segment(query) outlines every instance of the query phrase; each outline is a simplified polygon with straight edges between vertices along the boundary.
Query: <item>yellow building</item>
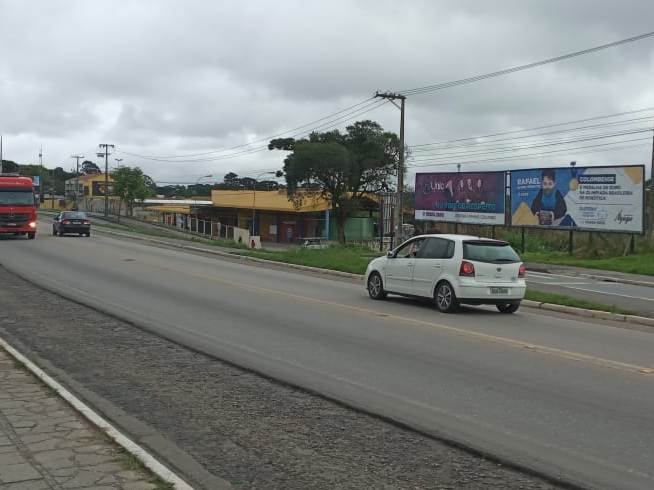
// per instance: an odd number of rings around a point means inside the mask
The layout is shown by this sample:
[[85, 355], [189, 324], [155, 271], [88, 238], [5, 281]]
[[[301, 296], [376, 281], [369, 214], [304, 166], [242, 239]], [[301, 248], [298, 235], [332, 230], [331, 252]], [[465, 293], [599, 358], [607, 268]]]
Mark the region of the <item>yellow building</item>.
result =
[[[105, 174], [91, 174], [89, 175], [83, 175], [65, 181], [65, 192], [66, 196], [71, 198], [76, 194], [81, 198], [84, 197], [89, 198], [105, 196]], [[108, 177], [109, 187], [109, 195], [112, 195], [112, 190], [113, 178], [109, 173]], [[77, 181], [79, 184], [76, 193], [75, 190]]]

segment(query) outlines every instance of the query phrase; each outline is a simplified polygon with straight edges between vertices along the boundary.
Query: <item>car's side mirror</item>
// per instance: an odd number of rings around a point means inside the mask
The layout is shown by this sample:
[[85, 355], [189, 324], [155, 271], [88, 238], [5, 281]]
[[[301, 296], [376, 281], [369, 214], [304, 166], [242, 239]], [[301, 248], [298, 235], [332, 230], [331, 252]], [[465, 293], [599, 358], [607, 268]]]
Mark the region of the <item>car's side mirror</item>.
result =
[[394, 258], [395, 256], [395, 255], [394, 251], [388, 251], [387, 254], [387, 258]]

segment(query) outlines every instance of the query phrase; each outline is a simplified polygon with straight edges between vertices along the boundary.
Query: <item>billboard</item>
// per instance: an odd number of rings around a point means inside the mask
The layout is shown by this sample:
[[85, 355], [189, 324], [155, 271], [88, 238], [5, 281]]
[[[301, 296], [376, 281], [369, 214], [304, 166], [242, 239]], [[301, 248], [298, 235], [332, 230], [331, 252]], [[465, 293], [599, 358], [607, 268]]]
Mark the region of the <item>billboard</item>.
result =
[[644, 165], [631, 166], [546, 168], [511, 171], [511, 225], [564, 229], [596, 230], [632, 233], [643, 233], [644, 189]]
[[415, 219], [423, 220], [493, 225], [505, 225], [506, 173], [502, 172], [468, 172], [446, 173], [416, 173], [416, 204]]
[[[113, 182], [109, 182], [108, 189], [104, 181], [92, 181], [92, 188], [93, 196], [103, 196], [106, 194], [113, 195]], [[107, 188], [108, 192], [105, 191]]]

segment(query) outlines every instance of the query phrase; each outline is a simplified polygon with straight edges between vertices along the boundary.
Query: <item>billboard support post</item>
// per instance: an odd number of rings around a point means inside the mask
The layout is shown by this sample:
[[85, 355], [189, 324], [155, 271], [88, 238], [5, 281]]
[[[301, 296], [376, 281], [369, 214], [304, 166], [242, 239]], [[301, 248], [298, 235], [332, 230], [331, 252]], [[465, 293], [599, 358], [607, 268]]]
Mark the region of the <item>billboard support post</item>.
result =
[[574, 232], [571, 228], [569, 231], [569, 235], [568, 252], [571, 256], [574, 252]]
[[636, 249], [635, 236], [633, 233], [631, 236], [630, 234], [630, 242], [629, 246], [630, 254], [632, 254], [632, 255], [636, 253]]
[[525, 227], [521, 227], [521, 252], [524, 253], [525, 253]]

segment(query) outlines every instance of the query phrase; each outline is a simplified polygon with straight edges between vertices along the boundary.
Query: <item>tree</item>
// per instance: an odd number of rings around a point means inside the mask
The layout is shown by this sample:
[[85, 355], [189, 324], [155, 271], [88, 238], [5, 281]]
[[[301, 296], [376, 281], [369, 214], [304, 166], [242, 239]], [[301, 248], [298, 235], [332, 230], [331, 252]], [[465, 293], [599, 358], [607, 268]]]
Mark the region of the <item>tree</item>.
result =
[[87, 160], [86, 160], [81, 164], [80, 169], [81, 173], [85, 175], [101, 174], [102, 172], [98, 165], [91, 161]]
[[389, 189], [389, 178], [396, 172], [400, 148], [398, 137], [393, 133], [387, 132], [376, 122], [367, 120], [354, 123], [346, 128], [346, 133], [342, 134], [337, 130], [323, 133], [313, 132], [308, 139], [295, 140], [291, 138], [274, 139], [270, 141], [268, 148], [290, 151], [284, 161], [284, 174], [287, 186], [287, 195], [299, 206], [307, 199], [325, 199], [330, 202], [336, 221], [339, 243], [345, 243], [345, 221], [358, 206], [365, 194]]
[[120, 198], [121, 205], [119, 208], [118, 220], [120, 216], [120, 208], [124, 202], [126, 206], [128, 215], [132, 215], [133, 211], [133, 205], [135, 201], [141, 201], [150, 195], [151, 191], [146, 184], [145, 176], [140, 168], [136, 167], [128, 167], [124, 166], [117, 169], [112, 173], [114, 194]]
[[2, 169], [3, 173], [15, 173], [19, 172], [19, 168], [20, 166], [16, 162], [9, 160], [4, 160], [3, 158], [2, 163]]

